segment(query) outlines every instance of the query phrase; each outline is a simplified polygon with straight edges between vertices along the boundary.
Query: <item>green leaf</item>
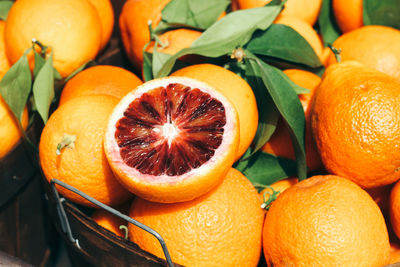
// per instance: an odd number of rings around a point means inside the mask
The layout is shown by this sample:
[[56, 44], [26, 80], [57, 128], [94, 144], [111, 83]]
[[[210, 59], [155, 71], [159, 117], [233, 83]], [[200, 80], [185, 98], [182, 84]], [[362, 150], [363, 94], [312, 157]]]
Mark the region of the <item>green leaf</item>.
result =
[[250, 51], [255, 54], [273, 57], [300, 64], [303, 64], [310, 67], [315, 68], [322, 66], [322, 64], [319, 59], [314, 50], [310, 45], [300, 34], [290, 27], [282, 24], [272, 24], [266, 31], [257, 31], [253, 36], [251, 40], [246, 44], [245, 49]]
[[273, 155], [266, 153], [260, 151], [253, 157], [249, 161], [247, 167], [242, 172], [253, 184], [258, 185], [269, 185], [279, 180], [292, 176], [296, 176], [296, 162], [288, 159], [277, 157]]
[[183, 25], [191, 26], [200, 29], [206, 29], [212, 25], [218, 18], [231, 2], [230, 0], [204, 0], [200, 1], [196, 0], [172, 0], [166, 5], [162, 11], [162, 19], [164, 23], [178, 24]]
[[[252, 144], [251, 148], [252, 152], [249, 156], [251, 156], [259, 150], [270, 138], [274, 132], [280, 115], [270, 95], [267, 90], [261, 77], [262, 75], [257, 65], [253, 64], [246, 60], [246, 74], [245, 76], [247, 81], [253, 90], [257, 101], [257, 105], [259, 113], [259, 122], [257, 130], [256, 135]], [[241, 158], [246, 159], [246, 156]]]
[[248, 51], [246, 51], [247, 58], [246, 59], [253, 69], [256, 69], [260, 76], [277, 109], [282, 116], [288, 127], [289, 132], [291, 136], [297, 163], [297, 171], [299, 179], [301, 180], [306, 178], [307, 170], [305, 155], [305, 123], [304, 110], [296, 93], [291, 84], [287, 82], [288, 78], [280, 70], [265, 63], [254, 55], [253, 55]]
[[378, 0], [380, 1], [372, 0], [363, 0], [363, 19], [364, 25], [383, 25], [400, 29], [400, 0]]
[[54, 98], [54, 78], [53, 57], [52, 53], [49, 58], [48, 58], [43, 66], [40, 70], [34, 82], [33, 87], [33, 94], [36, 107], [44, 123], [46, 123], [49, 115], [49, 110], [51, 103]]
[[168, 75], [173, 67], [177, 59], [184, 55], [193, 54], [202, 55], [208, 57], [217, 57], [229, 54], [236, 48], [245, 45], [250, 39], [255, 30], [259, 29], [264, 30], [269, 27], [281, 10], [282, 8], [282, 4], [277, 5], [270, 5], [263, 7], [237, 11], [230, 13], [215, 23], [209, 28], [194, 42], [190, 48], [183, 49], [174, 55], [158, 70], [153, 67], [153, 73], [155, 77], [163, 77]]
[[4, 76], [0, 82], [0, 93], [6, 102], [17, 118], [21, 121], [22, 117], [23, 111], [27, 102], [31, 89], [32, 79], [26, 52], [7, 72]]
[[35, 63], [33, 73], [35, 80], [39, 72], [44, 65], [46, 61], [37, 51], [33, 49], [34, 53], [34, 61]]
[[336, 23], [332, 8], [332, 1], [334, 0], [322, 0], [322, 4], [319, 17], [318, 20], [319, 30], [323, 38], [323, 39], [325, 46], [328, 44], [332, 44], [340, 35], [340, 30]]
[[147, 52], [143, 52], [143, 73], [144, 81], [148, 81], [153, 79], [152, 68], [152, 54]]
[[0, 1], [0, 20], [6, 20], [8, 15], [8, 13], [11, 7], [14, 3], [14, 1]]
[[171, 57], [171, 55], [159, 52], [157, 48], [158, 48], [159, 45], [158, 40], [156, 40], [154, 46], [154, 48], [152, 52], [152, 69], [153, 73], [154, 73], [160, 69]]

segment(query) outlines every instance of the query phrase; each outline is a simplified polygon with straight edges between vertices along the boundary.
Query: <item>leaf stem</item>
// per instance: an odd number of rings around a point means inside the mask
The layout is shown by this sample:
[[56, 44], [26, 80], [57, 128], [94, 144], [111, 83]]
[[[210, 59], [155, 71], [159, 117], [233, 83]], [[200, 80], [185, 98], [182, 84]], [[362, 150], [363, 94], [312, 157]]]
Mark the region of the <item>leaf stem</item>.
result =
[[341, 62], [341, 55], [340, 55], [342, 51], [343, 50], [334, 47], [333, 45], [329, 44], [328, 45], [328, 46], [334, 54], [335, 56], [336, 61], [339, 63]]

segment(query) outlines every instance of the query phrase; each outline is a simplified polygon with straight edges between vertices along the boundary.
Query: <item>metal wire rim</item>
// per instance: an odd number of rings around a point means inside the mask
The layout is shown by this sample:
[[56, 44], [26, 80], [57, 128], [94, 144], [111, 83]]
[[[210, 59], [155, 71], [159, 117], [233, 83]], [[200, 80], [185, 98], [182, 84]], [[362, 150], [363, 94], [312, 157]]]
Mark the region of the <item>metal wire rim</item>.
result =
[[159, 242], [161, 246], [164, 253], [165, 258], [169, 267], [174, 267], [168, 250], [165, 242], [161, 235], [154, 230], [147, 226], [135, 220], [130, 217], [123, 214], [109, 206], [106, 205], [88, 195], [77, 189], [57, 179], [51, 179], [50, 184], [54, 195], [57, 201], [57, 211], [60, 218], [61, 225], [62, 229], [66, 234], [71, 243], [75, 244], [78, 249], [81, 249], [78, 239], [76, 239], [73, 237], [69, 222], [62, 204], [66, 199], [60, 197], [55, 185], [56, 184], [65, 188], [75, 193], [103, 209], [115, 215], [136, 226], [153, 235]]

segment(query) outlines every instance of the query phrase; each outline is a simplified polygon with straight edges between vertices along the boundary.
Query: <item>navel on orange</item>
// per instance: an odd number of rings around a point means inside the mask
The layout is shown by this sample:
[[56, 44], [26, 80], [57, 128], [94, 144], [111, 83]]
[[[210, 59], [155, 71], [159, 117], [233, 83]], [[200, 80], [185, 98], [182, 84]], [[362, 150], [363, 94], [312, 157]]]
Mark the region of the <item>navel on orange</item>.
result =
[[111, 167], [121, 183], [133, 193], [149, 201], [162, 202], [177, 202], [191, 200], [207, 192], [220, 183], [233, 164], [239, 141], [239, 130], [237, 114], [235, 108], [224, 96], [211, 86], [196, 80], [182, 77], [169, 77], [153, 80], [145, 83], [123, 98], [114, 110], [109, 121], [105, 138], [105, 151]]

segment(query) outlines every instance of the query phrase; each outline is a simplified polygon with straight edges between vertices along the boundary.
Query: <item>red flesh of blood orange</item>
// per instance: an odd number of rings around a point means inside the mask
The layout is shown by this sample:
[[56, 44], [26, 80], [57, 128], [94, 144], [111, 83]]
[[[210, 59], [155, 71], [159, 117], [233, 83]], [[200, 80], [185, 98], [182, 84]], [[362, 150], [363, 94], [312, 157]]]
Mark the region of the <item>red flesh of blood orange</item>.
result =
[[239, 134], [237, 113], [230, 102], [221, 94], [208, 85], [193, 79], [178, 77], [170, 77], [150, 81], [140, 86], [121, 100], [111, 115], [105, 140], [105, 151], [111, 167], [122, 184], [135, 194], [150, 201], [170, 203], [191, 200], [207, 192], [220, 183], [233, 164], [238, 145]]

